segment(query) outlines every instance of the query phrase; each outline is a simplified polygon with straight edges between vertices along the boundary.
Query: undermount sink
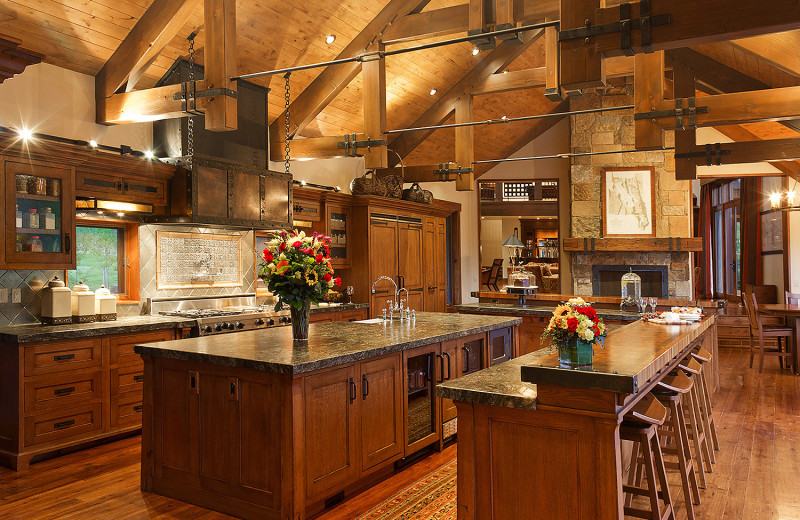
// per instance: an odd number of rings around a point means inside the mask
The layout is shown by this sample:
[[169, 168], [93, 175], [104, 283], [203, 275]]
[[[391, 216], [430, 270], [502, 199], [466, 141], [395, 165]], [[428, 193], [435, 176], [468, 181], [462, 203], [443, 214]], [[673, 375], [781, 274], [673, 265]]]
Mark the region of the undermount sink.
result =
[[352, 323], [373, 324], [383, 323], [385, 319], [381, 318], [372, 318], [374, 319], [361, 320], [353, 321]]

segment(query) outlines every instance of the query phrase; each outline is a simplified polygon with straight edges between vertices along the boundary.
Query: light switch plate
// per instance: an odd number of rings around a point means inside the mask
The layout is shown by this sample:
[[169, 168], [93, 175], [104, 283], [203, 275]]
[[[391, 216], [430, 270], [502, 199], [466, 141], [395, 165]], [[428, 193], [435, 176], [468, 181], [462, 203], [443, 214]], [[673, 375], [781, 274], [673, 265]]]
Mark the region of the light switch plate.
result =
[[16, 303], [17, 304], [21, 303], [21, 288], [13, 288], [12, 291], [12, 303]]
[[8, 303], [9, 296], [9, 292], [7, 288], [0, 288], [0, 304]]

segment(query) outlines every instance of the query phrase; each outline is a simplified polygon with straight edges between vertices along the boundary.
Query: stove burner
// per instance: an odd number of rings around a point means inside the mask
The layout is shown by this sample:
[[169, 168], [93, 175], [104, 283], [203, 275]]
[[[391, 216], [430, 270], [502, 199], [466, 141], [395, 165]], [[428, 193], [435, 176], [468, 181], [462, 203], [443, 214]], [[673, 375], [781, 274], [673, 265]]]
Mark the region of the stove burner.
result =
[[240, 314], [240, 312], [216, 309], [188, 309], [190, 310], [167, 311], [163, 311], [158, 314], [162, 315], [180, 317], [193, 319], [198, 318], [229, 316]]

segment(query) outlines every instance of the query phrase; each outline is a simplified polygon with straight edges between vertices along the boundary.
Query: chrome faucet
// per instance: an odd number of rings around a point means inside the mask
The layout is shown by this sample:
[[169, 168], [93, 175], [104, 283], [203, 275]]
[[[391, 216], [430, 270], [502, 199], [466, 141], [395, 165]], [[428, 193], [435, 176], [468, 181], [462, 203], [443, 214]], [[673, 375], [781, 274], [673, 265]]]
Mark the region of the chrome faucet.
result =
[[390, 282], [393, 286], [395, 290], [393, 298], [394, 298], [393, 306], [398, 307], [397, 296], [399, 292], [398, 287], [395, 281], [391, 278], [387, 276], [381, 276], [375, 280], [372, 286], [371, 293], [374, 294], [376, 293], [375, 287], [378, 282], [382, 280], [386, 280]]

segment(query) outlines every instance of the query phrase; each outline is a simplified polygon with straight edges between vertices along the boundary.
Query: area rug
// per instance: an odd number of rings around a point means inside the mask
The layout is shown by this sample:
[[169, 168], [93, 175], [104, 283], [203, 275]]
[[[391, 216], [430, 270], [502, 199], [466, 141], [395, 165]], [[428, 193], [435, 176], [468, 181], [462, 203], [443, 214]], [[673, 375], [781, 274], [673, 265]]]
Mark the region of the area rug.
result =
[[456, 483], [457, 461], [453, 460], [415, 482], [384, 502], [356, 519], [360, 520], [456, 520]]

